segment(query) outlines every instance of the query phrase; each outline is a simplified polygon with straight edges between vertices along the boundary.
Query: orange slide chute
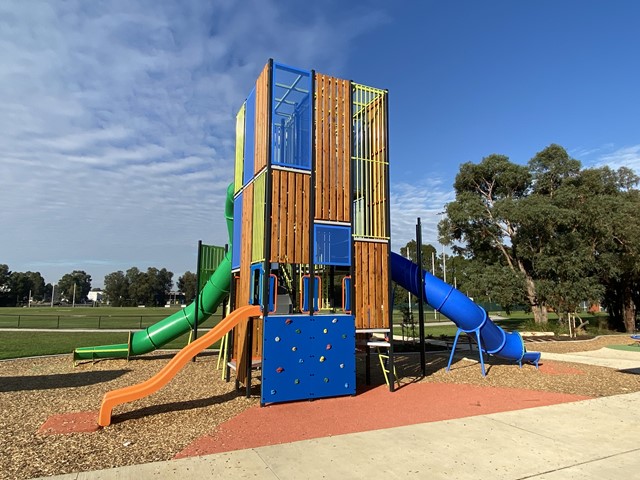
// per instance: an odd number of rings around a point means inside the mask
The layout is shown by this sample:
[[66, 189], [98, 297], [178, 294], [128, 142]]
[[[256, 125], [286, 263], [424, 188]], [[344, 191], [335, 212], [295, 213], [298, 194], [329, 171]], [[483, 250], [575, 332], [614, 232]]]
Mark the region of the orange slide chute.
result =
[[242, 320], [262, 315], [260, 306], [251, 305], [238, 308], [226, 317], [215, 327], [204, 335], [188, 345], [181, 350], [155, 375], [149, 379], [139, 384], [108, 392], [104, 395], [98, 418], [98, 424], [103, 427], [110, 425], [112, 411], [115, 406], [143, 398], [157, 391], [164, 386], [196, 355], [220, 339]]

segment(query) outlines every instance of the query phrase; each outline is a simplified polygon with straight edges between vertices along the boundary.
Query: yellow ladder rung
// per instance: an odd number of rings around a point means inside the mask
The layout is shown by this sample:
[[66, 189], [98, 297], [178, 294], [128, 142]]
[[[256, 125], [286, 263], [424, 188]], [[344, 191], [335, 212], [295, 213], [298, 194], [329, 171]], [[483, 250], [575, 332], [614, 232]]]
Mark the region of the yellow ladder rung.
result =
[[[384, 376], [386, 385], [388, 386], [390, 385], [389, 376], [390, 371], [385, 366], [385, 361], [389, 359], [389, 355], [382, 354], [379, 347], [376, 348], [381, 368]], [[398, 386], [400, 386], [400, 381], [398, 377], [397, 372], [395, 365], [394, 364], [393, 371], [394, 379], [398, 382]]]

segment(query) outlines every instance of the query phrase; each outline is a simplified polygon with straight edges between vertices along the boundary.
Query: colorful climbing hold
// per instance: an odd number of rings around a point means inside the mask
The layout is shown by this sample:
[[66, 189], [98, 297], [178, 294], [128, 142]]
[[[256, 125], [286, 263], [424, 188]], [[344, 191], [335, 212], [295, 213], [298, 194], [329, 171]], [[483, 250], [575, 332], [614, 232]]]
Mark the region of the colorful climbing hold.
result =
[[281, 338], [280, 340], [280, 337], [276, 336], [274, 340], [276, 341], [274, 342], [280, 342]]
[[326, 334], [328, 333], [328, 329], [324, 328], [326, 329], [323, 329], [323, 333]]
[[288, 325], [290, 325], [292, 323], [292, 319], [288, 318], [285, 320], [285, 324]]
[[332, 346], [331, 344], [327, 344], [326, 349], [327, 350], [331, 350]]
[[321, 356], [319, 359], [320, 362], [323, 362], [327, 359], [323, 356]]
[[284, 370], [284, 368], [282, 367], [278, 367], [276, 370], [277, 373], [282, 373]]
[[291, 350], [295, 352], [296, 350], [297, 352], [297, 347], [295, 346], [293, 346]]

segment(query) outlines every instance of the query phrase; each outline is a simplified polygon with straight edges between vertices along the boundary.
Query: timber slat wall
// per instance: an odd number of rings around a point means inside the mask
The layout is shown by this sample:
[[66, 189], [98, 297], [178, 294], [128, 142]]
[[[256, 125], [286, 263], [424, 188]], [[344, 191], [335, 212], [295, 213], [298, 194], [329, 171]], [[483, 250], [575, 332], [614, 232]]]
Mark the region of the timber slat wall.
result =
[[309, 263], [309, 220], [310, 198], [310, 174], [274, 169], [272, 173], [272, 221], [271, 244], [271, 261], [286, 263]]
[[355, 241], [355, 257], [354, 261], [355, 279], [357, 283], [355, 303], [356, 311], [356, 328], [389, 328], [388, 301], [389, 293], [388, 250], [388, 244], [384, 242], [373, 242]]
[[316, 184], [315, 195], [315, 218], [321, 220], [349, 222], [351, 209], [349, 192], [350, 186], [351, 130], [350, 105], [350, 82], [316, 73], [315, 78], [315, 156], [316, 160], [315, 177]]
[[269, 96], [269, 62], [263, 70], [256, 82], [256, 100], [255, 133], [255, 147], [254, 170], [254, 174], [256, 174], [267, 165], [268, 152], [270, 148], [268, 144], [268, 135], [270, 126], [267, 123], [269, 118], [268, 109], [270, 105]]

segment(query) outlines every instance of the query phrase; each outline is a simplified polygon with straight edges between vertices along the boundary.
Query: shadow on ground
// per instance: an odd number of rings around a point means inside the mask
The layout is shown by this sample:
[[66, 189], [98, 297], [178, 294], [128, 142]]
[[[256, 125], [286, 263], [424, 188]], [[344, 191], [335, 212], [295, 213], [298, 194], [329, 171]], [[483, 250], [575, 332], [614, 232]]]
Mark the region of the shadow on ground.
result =
[[[172, 402], [145, 407], [113, 416], [112, 423], [116, 424], [122, 422], [129, 420], [142, 418], [165, 413], [171, 412], [193, 410], [227, 402], [244, 395], [244, 391], [237, 390], [227, 393], [223, 395], [178, 402]], [[252, 394], [259, 394], [259, 390], [252, 390]]]
[[121, 370], [114, 370], [45, 375], [5, 377], [0, 377], [0, 392], [10, 392], [36, 390], [44, 390], [86, 386], [98, 384], [113, 380], [131, 371], [125, 368]]

